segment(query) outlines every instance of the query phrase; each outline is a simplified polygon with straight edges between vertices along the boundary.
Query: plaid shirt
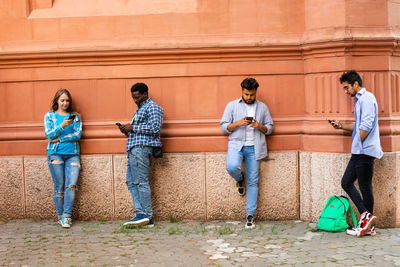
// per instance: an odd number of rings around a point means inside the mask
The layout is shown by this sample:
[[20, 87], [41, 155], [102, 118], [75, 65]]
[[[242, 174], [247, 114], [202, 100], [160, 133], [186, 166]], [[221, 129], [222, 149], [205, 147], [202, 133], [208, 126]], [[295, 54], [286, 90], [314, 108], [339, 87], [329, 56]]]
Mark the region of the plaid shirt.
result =
[[162, 125], [163, 115], [163, 109], [156, 103], [149, 98], [140, 104], [138, 110], [136, 111], [132, 120], [133, 131], [129, 133], [128, 137], [127, 146], [126, 148], [128, 152], [132, 147], [137, 146], [144, 146], [161, 147], [162, 145], [160, 139], [160, 133]]

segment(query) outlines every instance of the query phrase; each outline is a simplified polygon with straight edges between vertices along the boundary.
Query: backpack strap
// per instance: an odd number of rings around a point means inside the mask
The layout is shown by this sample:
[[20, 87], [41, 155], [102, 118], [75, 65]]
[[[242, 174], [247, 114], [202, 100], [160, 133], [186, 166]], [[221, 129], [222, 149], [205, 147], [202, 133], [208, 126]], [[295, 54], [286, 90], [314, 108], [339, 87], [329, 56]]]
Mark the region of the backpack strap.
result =
[[353, 226], [356, 227], [357, 225], [357, 220], [353, 210], [350, 204], [349, 207], [350, 212], [353, 222]]
[[[353, 222], [353, 226], [356, 227], [357, 225], [357, 220], [353, 210], [350, 204], [351, 203], [347, 203], [349, 204], [349, 208], [350, 212]], [[343, 198], [345, 198], [348, 202], [348, 197], [347, 197], [343, 195], [339, 196]]]

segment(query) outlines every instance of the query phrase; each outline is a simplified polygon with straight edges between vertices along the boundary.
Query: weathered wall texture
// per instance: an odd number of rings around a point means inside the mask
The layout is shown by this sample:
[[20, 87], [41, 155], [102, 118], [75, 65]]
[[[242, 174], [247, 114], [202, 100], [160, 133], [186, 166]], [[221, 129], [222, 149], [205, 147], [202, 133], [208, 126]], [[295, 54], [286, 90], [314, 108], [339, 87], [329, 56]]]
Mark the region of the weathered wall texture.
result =
[[44, 113], [48, 111], [50, 100], [58, 88], [63, 87], [71, 91], [78, 111], [82, 114], [84, 125], [82, 148], [83, 154], [123, 153], [125, 141], [114, 125], [115, 121], [129, 122], [135, 109], [128, 90], [134, 82], [143, 81], [150, 85], [150, 96], [165, 108], [165, 117], [162, 135], [165, 150], [169, 152], [220, 152], [226, 149], [226, 138], [219, 129], [218, 122], [227, 103], [231, 100], [240, 97], [240, 80], [253, 75], [261, 84], [257, 97], [268, 105], [276, 124], [275, 134], [267, 140], [272, 150], [294, 150], [328, 152], [349, 152], [349, 137], [331, 128], [324, 119], [330, 117], [345, 120], [352, 120], [352, 103], [337, 83], [341, 71], [354, 68], [362, 74], [367, 88], [376, 94], [380, 108], [380, 119], [383, 147], [385, 151], [400, 151], [399, 136], [400, 94], [399, 25], [400, 3], [396, 0], [333, 0], [286, 0], [264, 1], [254, 0], [224, 1], [204, 0], [155, 1], [121, 0], [110, 1], [100, 0], [75, 1], [67, 0], [2, 0], [0, 7], [0, 155], [41, 155], [46, 154], [42, 123]]
[[[156, 219], [168, 219], [171, 214], [174, 218], [202, 220], [227, 219], [235, 219], [242, 220], [245, 216], [246, 198], [238, 195], [236, 190], [235, 181], [225, 172], [226, 160], [226, 153], [166, 153], [163, 159], [153, 159], [150, 179], [152, 192], [154, 213]], [[127, 159], [125, 155], [86, 155], [81, 157], [81, 164], [82, 168], [78, 184], [78, 190], [76, 202], [74, 209], [74, 217], [82, 219], [124, 219], [132, 217], [134, 212], [131, 197], [125, 183], [126, 167]], [[15, 218], [56, 218], [53, 200], [53, 185], [45, 157], [39, 156], [29, 157], [0, 157], [0, 175], [9, 178], [0, 193], [0, 218], [4, 219]], [[297, 152], [271, 153], [269, 158], [261, 163], [260, 172], [259, 195], [257, 218], [265, 220], [295, 219], [299, 217], [299, 190], [297, 172]], [[284, 187], [285, 194], [281, 194]]]
[[[299, 156], [300, 167], [300, 197], [301, 201], [300, 210], [300, 219], [308, 221], [317, 221], [328, 198], [333, 195], [346, 195], [341, 186], [341, 179], [351, 156], [347, 154], [331, 153], [301, 152]], [[399, 179], [399, 152], [395, 153], [386, 153], [382, 159], [375, 161], [375, 167], [373, 181], [374, 198], [375, 202], [374, 209], [374, 213], [378, 218], [378, 225], [381, 227], [400, 227], [400, 199], [399, 188], [400, 184]], [[354, 212], [358, 214], [357, 209], [351, 201]]]
[[[154, 215], [157, 220], [164, 220], [172, 216], [179, 219], [210, 220], [244, 220], [246, 198], [237, 194], [235, 182], [226, 172], [226, 153], [167, 153], [163, 159], [153, 159], [150, 179], [152, 192]], [[280, 220], [299, 219], [316, 222], [327, 200], [332, 195], [345, 195], [339, 183], [349, 160], [349, 154], [308, 152], [272, 152], [268, 159], [261, 162], [257, 220]], [[81, 160], [82, 169], [78, 185], [78, 191], [73, 217], [81, 219], [126, 219], [133, 216], [134, 211], [130, 194], [125, 183], [127, 157], [117, 153], [116, 155], [84, 155]], [[9, 178], [0, 191], [0, 219], [23, 218], [56, 218], [52, 195], [53, 185], [45, 157], [0, 157], [0, 175]], [[400, 153], [387, 153], [382, 159], [376, 161], [373, 183], [375, 195], [375, 215], [379, 218], [378, 227], [400, 227], [400, 202], [398, 174]]]
[[[380, 217], [390, 217], [381, 225], [399, 225], [399, 215], [394, 204], [378, 202], [384, 199], [399, 199], [400, 189], [385, 184], [386, 178], [397, 185], [400, 178], [397, 165], [400, 148], [400, 0], [267, 0], [157, 0], [151, 1], [129, 0], [1, 0], [0, 5], [0, 156], [0, 182], [5, 186], [0, 189], [2, 215], [6, 217], [52, 216], [51, 184], [44, 156], [46, 144], [43, 129], [43, 117], [56, 90], [63, 87], [71, 91], [76, 109], [82, 114], [84, 129], [81, 144], [83, 170], [76, 212], [78, 218], [123, 218], [132, 209], [124, 182], [125, 162], [124, 153], [126, 140], [115, 127], [114, 122], [129, 122], [136, 108], [128, 90], [134, 82], [143, 81], [150, 86], [150, 96], [165, 109], [162, 137], [166, 158], [154, 163], [153, 182], [155, 210], [160, 218], [166, 218], [169, 213], [182, 213], [182, 202], [188, 208], [185, 212], [187, 218], [204, 219], [244, 216], [240, 206], [241, 199], [231, 194], [227, 187], [231, 182], [225, 171], [223, 160], [228, 138], [219, 130], [219, 121], [227, 102], [240, 97], [240, 83], [245, 77], [254, 76], [260, 83], [257, 97], [268, 105], [275, 123], [273, 135], [267, 138], [268, 146], [276, 158], [262, 163], [262, 177], [273, 177], [261, 181], [259, 217], [267, 219], [300, 218], [314, 220], [327, 195], [341, 190], [331, 185], [342, 175], [350, 147], [351, 137], [333, 129], [325, 121], [325, 117], [353, 121], [352, 101], [338, 85], [338, 77], [344, 70], [355, 69], [361, 73], [366, 88], [375, 94], [378, 102], [382, 146], [387, 155], [376, 164], [377, 212], [383, 212]], [[280, 194], [287, 185], [290, 194]]]

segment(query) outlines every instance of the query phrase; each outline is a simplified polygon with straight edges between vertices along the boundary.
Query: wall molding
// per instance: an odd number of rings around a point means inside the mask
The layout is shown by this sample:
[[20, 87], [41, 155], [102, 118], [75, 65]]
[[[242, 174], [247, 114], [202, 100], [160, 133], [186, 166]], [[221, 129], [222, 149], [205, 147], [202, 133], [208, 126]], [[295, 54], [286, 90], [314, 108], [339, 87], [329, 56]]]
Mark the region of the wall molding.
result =
[[[290, 60], [307, 59], [317, 57], [335, 57], [350, 54], [354, 56], [367, 55], [373, 55], [400, 56], [400, 36], [385, 37], [362, 39], [346, 38], [339, 40], [306, 42], [306, 43], [295, 42], [285, 43], [267, 43], [265, 39], [246, 46], [230, 45], [215, 47], [211, 44], [196, 47], [189, 45], [176, 48], [167, 48], [139, 49], [133, 45], [132, 48], [99, 48], [93, 49], [94, 43], [88, 44], [89, 48], [76, 48], [72, 50], [58, 46], [51, 50], [28, 51], [14, 46], [14, 51], [3, 50], [0, 54], [0, 69], [6, 69], [36, 67], [93, 66], [139, 64], [153, 64], [207, 62], [225, 62], [241, 60], [257, 61], [274, 60]], [[50, 47], [48, 46], [42, 43], [43, 47]]]

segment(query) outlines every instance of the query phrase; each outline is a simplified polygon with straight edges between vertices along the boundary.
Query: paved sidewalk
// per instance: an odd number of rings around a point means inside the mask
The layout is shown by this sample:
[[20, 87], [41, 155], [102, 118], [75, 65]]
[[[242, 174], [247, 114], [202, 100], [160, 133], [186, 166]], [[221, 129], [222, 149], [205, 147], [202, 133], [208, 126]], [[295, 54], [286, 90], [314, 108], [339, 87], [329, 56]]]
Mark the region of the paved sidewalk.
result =
[[121, 227], [122, 221], [75, 221], [71, 229], [63, 229], [54, 221], [11, 220], [0, 225], [0, 266], [167, 266], [333, 266], [400, 266], [400, 229], [377, 229], [376, 237], [367, 237], [357, 238], [341, 233], [313, 232], [315, 225], [299, 221], [275, 222], [258, 222], [255, 230], [243, 230], [243, 222], [209, 222], [205, 223], [188, 221], [178, 222], [157, 222], [153, 229], [126, 229]]

